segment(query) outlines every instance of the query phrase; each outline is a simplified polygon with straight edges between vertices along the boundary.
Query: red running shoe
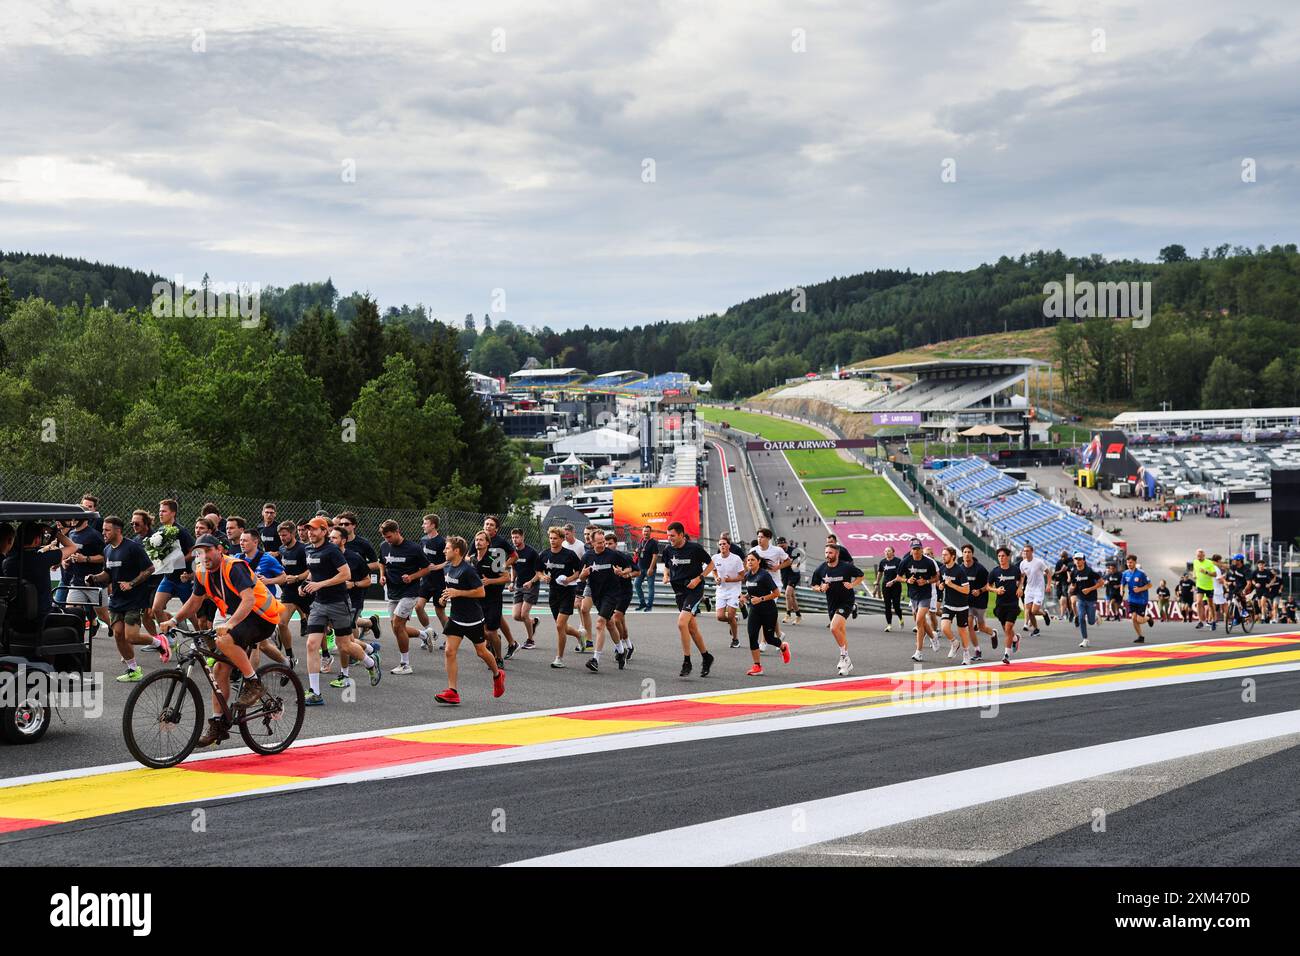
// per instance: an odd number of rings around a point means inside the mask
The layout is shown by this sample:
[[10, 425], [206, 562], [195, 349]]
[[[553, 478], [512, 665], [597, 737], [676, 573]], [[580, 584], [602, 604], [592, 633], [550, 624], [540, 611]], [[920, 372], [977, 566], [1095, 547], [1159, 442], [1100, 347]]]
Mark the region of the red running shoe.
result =
[[459, 705], [461, 701], [458, 691], [454, 688], [448, 688], [442, 692], [435, 695], [434, 699], [439, 703], [451, 705]]
[[505, 691], [506, 673], [503, 668], [499, 668], [493, 680], [493, 695], [496, 699], [503, 695]]
[[755, 664], [747, 671], [746, 676], [760, 676], [764, 673], [761, 664]]
[[782, 663], [789, 664], [791, 655], [788, 642], [783, 641], [781, 645]]
[[169, 639], [165, 636], [159, 633], [158, 638], [160, 642], [159, 650], [160, 654], [160, 661], [165, 664], [169, 662], [171, 655], [171, 647]]

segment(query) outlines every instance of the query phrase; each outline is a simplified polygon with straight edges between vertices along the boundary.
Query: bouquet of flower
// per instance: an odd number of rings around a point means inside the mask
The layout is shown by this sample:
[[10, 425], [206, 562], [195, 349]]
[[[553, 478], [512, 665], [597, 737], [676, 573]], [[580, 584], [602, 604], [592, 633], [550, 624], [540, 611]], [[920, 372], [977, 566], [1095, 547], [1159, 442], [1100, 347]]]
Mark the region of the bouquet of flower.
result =
[[170, 557], [177, 548], [180, 537], [180, 529], [174, 525], [163, 525], [142, 541], [147, 555], [156, 566], [160, 565]]

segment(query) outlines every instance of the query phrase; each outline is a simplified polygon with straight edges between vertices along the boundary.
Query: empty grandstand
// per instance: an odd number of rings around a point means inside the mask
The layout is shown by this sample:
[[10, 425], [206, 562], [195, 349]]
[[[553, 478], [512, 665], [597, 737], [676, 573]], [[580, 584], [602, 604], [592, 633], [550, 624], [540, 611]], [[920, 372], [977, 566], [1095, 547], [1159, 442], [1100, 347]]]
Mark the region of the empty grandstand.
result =
[[1242, 439], [1248, 441], [1260, 440], [1260, 433], [1289, 433], [1293, 435], [1300, 430], [1300, 407], [1285, 408], [1229, 409], [1198, 411], [1143, 411], [1122, 413], [1112, 420], [1113, 427], [1121, 430], [1133, 440], [1227, 440]]
[[648, 377], [646, 373], [635, 370], [620, 370], [603, 373], [585, 384], [584, 388], [595, 390], [617, 390], [635, 383], [645, 381]]
[[670, 395], [691, 389], [694, 385], [689, 375], [679, 372], [668, 372], [622, 386], [627, 392], [637, 394], [659, 394]]
[[935, 472], [929, 481], [935, 492], [955, 506], [960, 517], [994, 545], [1007, 545], [1016, 550], [1031, 543], [1039, 552], [1082, 551], [1094, 565], [1118, 558], [1120, 553], [1107, 537], [1087, 520], [1032, 491], [1021, 489], [1018, 482], [979, 458], [959, 459]]
[[578, 368], [539, 368], [535, 369], [525, 369], [512, 373], [509, 377], [508, 387], [512, 390], [557, 389], [575, 385], [580, 382], [587, 376], [587, 372]]
[[1238, 492], [1254, 492], [1253, 497], [1264, 498], [1271, 497], [1271, 470], [1300, 468], [1300, 441], [1269, 445], [1236, 443], [1223, 444], [1168, 446], [1150, 445], [1129, 447], [1129, 452], [1166, 492], [1179, 496], [1224, 491], [1230, 494]]

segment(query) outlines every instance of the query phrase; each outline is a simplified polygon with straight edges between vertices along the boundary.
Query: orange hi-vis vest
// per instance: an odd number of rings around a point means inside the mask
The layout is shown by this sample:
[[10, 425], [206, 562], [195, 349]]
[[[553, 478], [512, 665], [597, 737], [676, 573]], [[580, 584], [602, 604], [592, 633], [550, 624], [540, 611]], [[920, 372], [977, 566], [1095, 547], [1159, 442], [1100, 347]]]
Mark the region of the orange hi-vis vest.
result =
[[[228, 606], [227, 596], [239, 594], [230, 577], [230, 569], [238, 559], [227, 555], [222, 555], [221, 586], [214, 590], [208, 584], [209, 572], [201, 561], [196, 571], [197, 580], [223, 615], [228, 617], [231, 612]], [[268, 622], [277, 623], [284, 606], [269, 591], [264, 582], [252, 573], [254, 597], [253, 612]]]

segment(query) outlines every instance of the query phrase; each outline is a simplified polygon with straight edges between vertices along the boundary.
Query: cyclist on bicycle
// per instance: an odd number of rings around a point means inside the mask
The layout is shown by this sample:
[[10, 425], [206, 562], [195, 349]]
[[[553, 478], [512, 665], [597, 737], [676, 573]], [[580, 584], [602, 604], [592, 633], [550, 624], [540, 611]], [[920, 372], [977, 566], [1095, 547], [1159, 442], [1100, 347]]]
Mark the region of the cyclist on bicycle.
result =
[[212, 601], [224, 619], [216, 628], [216, 647], [231, 663], [218, 662], [213, 670], [220, 697], [214, 690], [213, 711], [207, 729], [197, 742], [197, 746], [206, 747], [229, 738], [227, 723], [229, 714], [223, 712], [222, 700], [229, 695], [231, 664], [238, 668], [243, 678], [242, 692], [233, 706], [246, 708], [261, 699], [263, 687], [249, 659], [249, 652], [274, 634], [282, 611], [281, 603], [272, 595], [263, 581], [255, 576], [246, 561], [223, 553], [221, 542], [215, 535], [205, 534], [196, 541], [194, 549], [202, 554], [196, 567], [193, 593], [178, 611], [173, 622], [193, 618], [205, 601]]
[[1245, 554], [1237, 553], [1232, 556], [1225, 574], [1226, 592], [1233, 623], [1242, 618], [1252, 615], [1248, 598], [1254, 586], [1248, 569], [1245, 564]]

